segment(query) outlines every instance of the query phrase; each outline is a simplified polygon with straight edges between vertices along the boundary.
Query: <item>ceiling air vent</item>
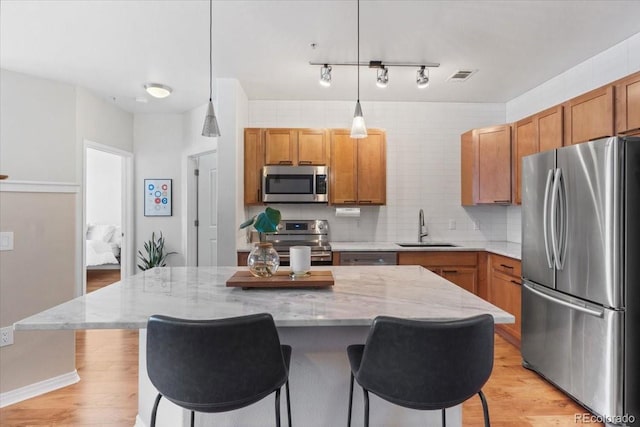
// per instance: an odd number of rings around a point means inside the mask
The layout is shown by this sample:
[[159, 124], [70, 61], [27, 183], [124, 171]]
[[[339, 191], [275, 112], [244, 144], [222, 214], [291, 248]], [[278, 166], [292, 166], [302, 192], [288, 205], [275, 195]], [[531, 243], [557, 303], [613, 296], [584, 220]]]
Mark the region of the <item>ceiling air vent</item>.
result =
[[478, 71], [476, 70], [459, 70], [455, 72], [447, 79], [447, 81], [456, 82], [463, 82], [469, 79], [471, 75]]

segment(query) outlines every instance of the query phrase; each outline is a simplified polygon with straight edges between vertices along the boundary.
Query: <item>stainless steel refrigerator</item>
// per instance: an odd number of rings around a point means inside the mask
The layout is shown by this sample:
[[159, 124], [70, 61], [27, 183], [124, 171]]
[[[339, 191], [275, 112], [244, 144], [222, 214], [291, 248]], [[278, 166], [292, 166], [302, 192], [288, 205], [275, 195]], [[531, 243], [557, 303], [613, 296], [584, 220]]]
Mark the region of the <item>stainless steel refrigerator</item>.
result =
[[614, 137], [583, 143], [523, 158], [522, 201], [522, 347], [523, 365], [537, 372], [609, 424], [640, 424], [640, 272], [640, 138], [625, 138]]

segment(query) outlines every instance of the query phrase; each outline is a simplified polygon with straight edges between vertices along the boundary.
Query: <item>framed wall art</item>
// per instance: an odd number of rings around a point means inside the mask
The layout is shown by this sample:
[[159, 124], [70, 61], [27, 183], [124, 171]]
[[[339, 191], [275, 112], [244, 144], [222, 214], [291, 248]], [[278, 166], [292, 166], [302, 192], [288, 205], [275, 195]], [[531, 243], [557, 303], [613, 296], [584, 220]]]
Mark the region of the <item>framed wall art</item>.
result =
[[144, 216], [172, 216], [172, 179], [144, 179]]

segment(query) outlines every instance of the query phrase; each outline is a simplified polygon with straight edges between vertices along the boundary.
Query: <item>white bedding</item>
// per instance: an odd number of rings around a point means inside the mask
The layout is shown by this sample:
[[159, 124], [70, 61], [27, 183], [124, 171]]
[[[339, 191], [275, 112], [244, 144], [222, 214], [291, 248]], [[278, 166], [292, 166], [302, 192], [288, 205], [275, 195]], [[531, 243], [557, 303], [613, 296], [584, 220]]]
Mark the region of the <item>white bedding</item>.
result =
[[119, 263], [114, 254], [113, 244], [99, 240], [86, 240], [86, 266], [92, 266], [108, 264], [117, 264]]

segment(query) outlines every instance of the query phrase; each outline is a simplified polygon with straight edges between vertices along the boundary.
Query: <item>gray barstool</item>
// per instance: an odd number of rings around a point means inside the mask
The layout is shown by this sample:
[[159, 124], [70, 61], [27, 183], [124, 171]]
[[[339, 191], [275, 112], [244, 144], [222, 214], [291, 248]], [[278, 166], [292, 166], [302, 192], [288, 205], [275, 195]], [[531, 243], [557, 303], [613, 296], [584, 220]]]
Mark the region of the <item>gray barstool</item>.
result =
[[276, 426], [280, 427], [280, 392], [282, 385], [286, 385], [288, 423], [291, 427], [291, 415], [288, 376], [291, 354], [291, 346], [281, 345], [272, 315], [266, 313], [240, 317], [212, 320], [190, 320], [154, 315], [149, 318], [147, 326], [147, 369], [150, 380], [159, 392], [154, 404], [151, 417], [151, 426], [154, 427], [159, 402], [163, 396], [175, 404], [191, 411], [191, 426], [194, 427], [194, 411], [209, 413], [225, 412], [245, 407], [258, 401], [275, 392]]
[[363, 389], [364, 399], [364, 426], [369, 426], [369, 391], [385, 400], [403, 407], [421, 410], [442, 410], [442, 425], [446, 425], [445, 409], [459, 404], [479, 393], [483, 407], [485, 426], [490, 426], [487, 402], [481, 390], [492, 372], [494, 351], [494, 321], [491, 315], [486, 314], [455, 321], [419, 321], [380, 316], [374, 320], [365, 344], [348, 346], [347, 352], [351, 368], [348, 420], [348, 426], [351, 426], [351, 420], [354, 378]]

